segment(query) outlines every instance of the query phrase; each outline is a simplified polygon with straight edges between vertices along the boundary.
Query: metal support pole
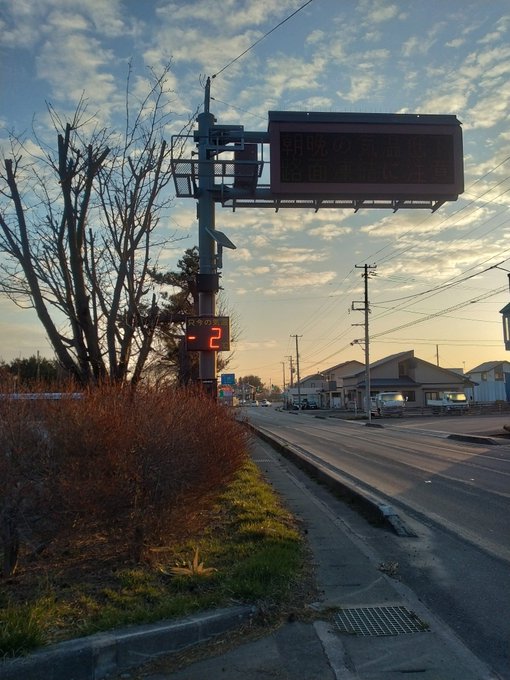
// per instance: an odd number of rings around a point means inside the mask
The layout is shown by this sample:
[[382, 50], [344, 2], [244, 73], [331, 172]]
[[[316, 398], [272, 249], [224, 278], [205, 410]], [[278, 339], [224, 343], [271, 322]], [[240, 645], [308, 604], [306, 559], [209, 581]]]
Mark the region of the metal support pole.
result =
[[295, 337], [296, 349], [296, 372], [297, 376], [298, 398], [298, 410], [301, 410], [301, 392], [300, 377], [299, 358], [299, 354], [298, 337], [303, 337], [296, 334], [292, 337]]
[[[208, 78], [205, 89], [204, 104], [204, 111], [198, 117], [198, 156], [199, 162], [197, 211], [199, 235], [199, 275], [217, 275], [216, 256], [216, 244], [209, 232], [215, 229], [215, 208], [212, 191], [214, 187], [214, 172], [208, 147], [210, 139], [210, 131], [215, 121], [214, 116], [209, 112], [210, 96], [210, 79]], [[215, 398], [217, 393], [217, 352], [213, 350], [199, 352], [199, 378], [208, 394]], [[209, 315], [214, 316], [216, 312], [216, 291], [214, 285], [201, 290], [199, 285], [199, 315]]]

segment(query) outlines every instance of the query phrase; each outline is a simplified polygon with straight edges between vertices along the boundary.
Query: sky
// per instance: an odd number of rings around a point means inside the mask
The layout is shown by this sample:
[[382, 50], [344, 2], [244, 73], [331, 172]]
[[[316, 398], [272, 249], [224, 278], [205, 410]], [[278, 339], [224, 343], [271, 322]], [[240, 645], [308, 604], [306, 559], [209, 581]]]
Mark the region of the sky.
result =
[[[172, 88], [169, 138], [204, 102], [204, 80], [211, 76], [211, 110], [220, 125], [243, 125], [246, 131], [267, 131], [268, 111], [442, 114], [457, 115], [463, 129], [465, 190], [456, 202], [447, 203], [434, 213], [427, 210], [384, 210], [238, 209], [216, 208], [216, 225], [237, 247], [223, 252], [222, 299], [237, 328], [229, 374], [258, 376], [268, 385], [289, 381], [289, 356], [296, 366], [296, 340], [301, 378], [352, 359], [364, 362], [364, 314], [353, 310], [364, 296], [363, 264], [373, 265], [369, 279], [369, 328], [371, 360], [413, 348], [417, 357], [448, 368], [470, 369], [486, 361], [510, 360], [504, 346], [500, 310], [509, 302], [510, 240], [510, 6], [507, 0], [173, 0], [0, 0], [0, 146], [4, 146], [9, 131], [29, 134], [33, 124], [40, 130], [48, 124], [47, 101], [59, 112], [72, 111], [82, 95], [107, 124], [123, 126], [123, 99], [129, 62], [137, 83], [170, 64], [169, 82]], [[34, 313], [0, 297], [0, 358], [7, 361], [37, 353], [52, 358], [47, 339]], [[176, 199], [166, 229], [179, 238], [160, 255], [160, 264], [172, 270], [185, 250], [199, 244], [195, 199]]]

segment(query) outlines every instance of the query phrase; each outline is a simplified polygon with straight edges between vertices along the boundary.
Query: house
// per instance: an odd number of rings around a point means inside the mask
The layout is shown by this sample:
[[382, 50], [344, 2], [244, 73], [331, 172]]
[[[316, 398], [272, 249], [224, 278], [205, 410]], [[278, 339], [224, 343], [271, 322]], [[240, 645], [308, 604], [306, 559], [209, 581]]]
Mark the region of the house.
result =
[[327, 382], [322, 394], [322, 402], [324, 408], [344, 408], [347, 400], [347, 395], [344, 388], [344, 378], [364, 369], [364, 364], [356, 360], [351, 360], [336, 365], [323, 372]]
[[[442, 368], [414, 356], [414, 350], [409, 350], [385, 358], [370, 364], [370, 395], [374, 396], [383, 391], [400, 391], [407, 400], [409, 406], [426, 406], [427, 399], [439, 398], [439, 392], [450, 391], [466, 392], [466, 389], [474, 387], [474, 383], [468, 378], [453, 370]], [[364, 367], [343, 378], [343, 388], [348, 401], [355, 404], [359, 409], [364, 409], [366, 389], [366, 373]]]
[[510, 362], [506, 361], [490, 361], [482, 364], [470, 370], [467, 375], [474, 384], [466, 393], [471, 400], [479, 402], [486, 402], [505, 401], [510, 402]]
[[300, 380], [299, 384], [288, 390], [289, 398], [297, 396], [299, 391], [302, 397], [307, 397], [307, 395], [315, 395], [318, 405], [322, 408], [343, 408], [345, 404], [345, 398], [343, 386], [343, 380], [345, 376], [350, 375], [354, 372], [363, 369], [364, 365], [360, 362], [355, 360], [350, 360], [336, 365], [322, 372], [308, 376]]
[[290, 407], [294, 402], [307, 400], [311, 396], [321, 409], [323, 406], [321, 395], [327, 383], [324, 374], [320, 373], [316, 373], [302, 379], [292, 387], [288, 387], [284, 395], [284, 403], [286, 407]]

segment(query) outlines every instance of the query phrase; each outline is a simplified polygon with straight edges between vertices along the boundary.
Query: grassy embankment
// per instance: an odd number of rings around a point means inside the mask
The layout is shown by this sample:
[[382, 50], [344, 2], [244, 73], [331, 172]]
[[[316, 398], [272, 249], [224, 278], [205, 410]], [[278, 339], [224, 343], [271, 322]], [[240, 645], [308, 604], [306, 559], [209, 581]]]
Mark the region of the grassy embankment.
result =
[[[140, 401], [104, 394], [90, 397], [90, 403], [70, 403], [39, 415], [37, 428], [49, 431], [43, 450], [37, 453], [26, 488], [33, 501], [21, 506], [27, 514], [19, 528], [22, 539], [16, 569], [0, 580], [0, 657], [24, 654], [42, 645], [127, 625], [180, 617], [193, 612], [235, 603], [255, 603], [270, 617], [277, 618], [305, 584], [305, 547], [296, 523], [248, 457], [249, 442], [245, 429], [222, 408], [207, 403], [208, 416], [191, 438], [189, 427], [194, 421], [192, 412], [204, 414], [204, 401], [192, 394], [186, 395], [187, 407], [170, 416], [172, 395], [151, 395]], [[30, 471], [20, 437], [21, 430], [14, 428], [18, 415], [4, 412], [2, 431], [3, 468], [11, 477], [18, 473], [20, 484]], [[82, 437], [85, 423], [94, 433], [94, 452]], [[221, 455], [214, 451], [213, 438], [223, 442]], [[8, 465], [14, 454], [19, 457], [17, 470]], [[175, 486], [171, 494], [160, 491], [164, 483]], [[131, 449], [130, 461], [118, 453]], [[158, 456], [150, 449], [159, 442]], [[56, 454], [58, 464], [48, 464]], [[100, 452], [104, 445], [108, 461]], [[78, 489], [88, 484], [88, 493]]]

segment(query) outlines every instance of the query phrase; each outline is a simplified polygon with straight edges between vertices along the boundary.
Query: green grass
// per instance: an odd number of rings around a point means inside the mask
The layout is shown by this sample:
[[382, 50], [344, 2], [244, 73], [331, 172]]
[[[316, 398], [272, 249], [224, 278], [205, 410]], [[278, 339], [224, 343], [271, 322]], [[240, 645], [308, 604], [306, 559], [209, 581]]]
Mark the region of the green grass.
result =
[[[166, 551], [154, 551], [152, 564], [121, 566], [99, 579], [93, 571], [90, 577], [71, 582], [65, 574], [56, 574], [28, 592], [23, 603], [15, 606], [10, 584], [0, 582], [0, 657], [23, 654], [43, 644], [111, 629], [129, 624], [138, 624], [179, 617], [198, 611], [238, 602], [265, 605], [277, 611], [290, 602], [306, 578], [304, 543], [292, 517], [282, 505], [270, 486], [262, 479], [255, 464], [248, 462], [225, 491], [217, 500], [208, 526], [197, 536], [180, 545], [170, 545]], [[196, 548], [205, 569], [212, 567], [215, 571], [206, 574], [172, 575], [172, 567], [192, 564]]]
[[47, 625], [47, 613], [44, 600], [40, 599], [36, 603], [19, 606], [8, 605], [0, 611], [0, 657], [23, 655], [35, 649], [44, 643], [44, 631]]

